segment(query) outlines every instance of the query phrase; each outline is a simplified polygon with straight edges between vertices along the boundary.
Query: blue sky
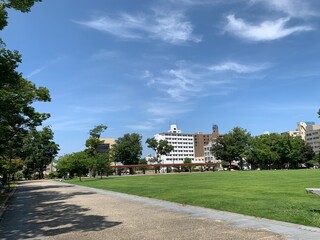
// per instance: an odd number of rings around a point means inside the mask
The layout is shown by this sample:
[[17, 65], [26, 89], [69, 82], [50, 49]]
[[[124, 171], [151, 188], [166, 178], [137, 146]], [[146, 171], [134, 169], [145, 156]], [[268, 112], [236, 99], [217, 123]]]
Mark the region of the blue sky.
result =
[[[37, 110], [51, 113], [51, 118], [44, 123], [51, 126], [55, 133], [55, 140], [61, 147], [60, 155], [83, 150], [90, 128], [103, 123], [109, 127], [102, 136], [118, 138], [127, 133], [139, 132], [143, 137], [143, 141], [157, 133], [167, 131], [170, 123], [177, 123], [179, 129], [186, 133], [203, 132], [210, 133], [212, 124], [218, 124], [220, 133], [226, 133], [236, 126], [244, 128], [256, 136], [265, 132], [281, 132], [295, 129], [297, 121], [318, 121], [317, 112], [319, 107], [320, 45], [319, 36], [320, 0], [167, 0], [115, 0], [46, 0], [34, 6], [30, 13], [9, 12], [9, 25], [1, 33], [8, 48], [19, 50], [23, 57], [23, 61], [19, 68], [25, 77], [40, 86], [46, 86], [51, 92], [52, 102], [35, 104]], [[152, 152], [144, 146], [144, 155]]]

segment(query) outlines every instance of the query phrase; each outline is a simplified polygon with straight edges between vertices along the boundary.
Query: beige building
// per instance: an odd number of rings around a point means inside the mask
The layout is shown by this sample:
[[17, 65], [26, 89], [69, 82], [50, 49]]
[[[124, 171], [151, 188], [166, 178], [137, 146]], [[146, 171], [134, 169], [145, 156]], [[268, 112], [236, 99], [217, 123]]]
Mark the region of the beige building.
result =
[[102, 141], [104, 142], [100, 144], [99, 145], [97, 149], [98, 152], [104, 153], [108, 151], [108, 150], [112, 148], [112, 145], [116, 144], [115, 143], [115, 139], [113, 138], [100, 138], [101, 142]]
[[320, 125], [309, 125], [311, 126], [307, 126], [306, 133], [306, 141], [311, 147], [312, 145], [313, 150], [315, 153], [319, 153], [320, 151]]
[[311, 146], [312, 146], [313, 150], [315, 153], [319, 153], [320, 151], [320, 125], [315, 125], [315, 123], [313, 122], [298, 122], [297, 125], [297, 129], [293, 131], [289, 131], [281, 134], [289, 134], [290, 136], [297, 137], [301, 137], [305, 142]]

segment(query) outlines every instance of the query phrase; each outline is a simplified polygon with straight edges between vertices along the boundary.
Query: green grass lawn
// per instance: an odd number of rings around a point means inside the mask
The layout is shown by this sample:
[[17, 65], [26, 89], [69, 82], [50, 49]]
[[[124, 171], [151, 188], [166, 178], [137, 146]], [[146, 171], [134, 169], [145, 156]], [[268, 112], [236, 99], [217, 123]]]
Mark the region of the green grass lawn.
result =
[[179, 203], [200, 206], [220, 210], [295, 223], [311, 226], [320, 227], [320, 197], [310, 194], [306, 194], [305, 188], [320, 188], [320, 170], [276, 170], [271, 171], [213, 172], [204, 173], [187, 174], [161, 174], [149, 176], [135, 176], [111, 177], [104, 179], [85, 179], [81, 182], [77, 179], [71, 180], [66, 182], [96, 188], [110, 190], [125, 193], [170, 201]]

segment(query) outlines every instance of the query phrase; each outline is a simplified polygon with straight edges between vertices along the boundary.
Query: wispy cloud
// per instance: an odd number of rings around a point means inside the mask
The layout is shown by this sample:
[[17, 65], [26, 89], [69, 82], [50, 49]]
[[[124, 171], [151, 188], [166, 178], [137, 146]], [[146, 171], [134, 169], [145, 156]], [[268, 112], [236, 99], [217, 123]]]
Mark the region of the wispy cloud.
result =
[[265, 21], [259, 24], [252, 24], [245, 22], [242, 18], [237, 18], [233, 15], [227, 15], [227, 25], [225, 26], [225, 30], [238, 37], [246, 39], [253, 41], [270, 41], [286, 37], [292, 34], [302, 32], [308, 31], [312, 30], [312, 27], [306, 25], [291, 27], [286, 27], [286, 24], [289, 22], [290, 18], [281, 18], [274, 21]]
[[90, 118], [82, 119], [84, 118], [80, 119], [79, 118], [75, 119], [70, 117], [67, 117], [63, 118], [53, 118], [46, 121], [47, 125], [48, 123], [54, 131], [88, 131], [97, 121], [97, 119]]
[[235, 62], [226, 62], [218, 65], [214, 65], [208, 68], [211, 70], [219, 72], [229, 71], [233, 71], [237, 73], [251, 73], [261, 71], [268, 68], [269, 66], [269, 64], [254, 65], [246, 65]]
[[195, 66], [189, 65], [187, 66], [179, 67], [171, 69], [163, 70], [157, 74], [153, 74], [153, 77], [148, 78], [148, 85], [150, 86], [154, 85], [162, 91], [169, 95], [170, 97], [176, 101], [185, 101], [191, 97], [204, 96], [207, 89], [206, 87], [214, 85], [218, 90], [218, 86], [224, 86], [230, 82], [227, 80], [221, 80], [215, 78], [212, 71], [204, 67], [200, 66]]
[[60, 57], [56, 58], [52, 60], [48, 63], [45, 65], [35, 69], [36, 70], [31, 71], [27, 76], [27, 78], [30, 78], [40, 73], [52, 65], [62, 60], [63, 58], [64, 57]]
[[[147, 79], [147, 83], [150, 87], [154, 86], [175, 101], [186, 101], [190, 99], [195, 99], [205, 97], [212, 95], [226, 95], [235, 89], [232, 83], [236, 77], [234, 74], [248, 74], [265, 70], [270, 66], [266, 63], [258, 65], [258, 64], [253, 65], [243, 64], [231, 61], [211, 66], [185, 63], [182, 62], [178, 63], [176, 67], [155, 72], [146, 71], [144, 79]], [[229, 72], [234, 73], [231, 78]]]
[[187, 20], [184, 14], [179, 11], [166, 11], [159, 9], [153, 9], [153, 15], [148, 15], [144, 14], [138, 15], [133, 15], [125, 13], [120, 14], [115, 17], [105, 16], [86, 21], [75, 21], [76, 23], [93, 29], [111, 34], [124, 39], [143, 39], [147, 38], [152, 39], [158, 39], [173, 44], [179, 44], [187, 42], [201, 42], [201, 37], [193, 34], [193, 26], [191, 22]]
[[314, 10], [317, 8], [311, 6], [311, 5], [310, 1], [292, 0], [251, 0], [252, 3], [261, 3], [265, 5], [271, 9], [274, 10], [283, 12], [287, 14], [291, 17], [295, 17], [300, 18], [310, 17], [319, 16], [319, 11]]

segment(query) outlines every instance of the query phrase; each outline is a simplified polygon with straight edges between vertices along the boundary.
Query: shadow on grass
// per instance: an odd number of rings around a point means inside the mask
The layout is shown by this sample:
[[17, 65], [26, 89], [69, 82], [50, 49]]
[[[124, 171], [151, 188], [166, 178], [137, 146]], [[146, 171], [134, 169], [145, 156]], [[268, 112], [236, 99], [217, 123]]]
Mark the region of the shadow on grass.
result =
[[[104, 216], [91, 215], [87, 212], [91, 209], [82, 207], [78, 205], [67, 203], [64, 201], [78, 195], [83, 195], [94, 194], [89, 192], [84, 192], [62, 193], [53, 190], [51, 191], [47, 189], [28, 186], [28, 184], [22, 184], [14, 196], [0, 224], [0, 239], [21, 239], [45, 237], [52, 236], [72, 232], [81, 232], [98, 231], [116, 226], [123, 222], [107, 221]], [[65, 187], [67, 186], [56, 185], [48, 187], [55, 188]]]

